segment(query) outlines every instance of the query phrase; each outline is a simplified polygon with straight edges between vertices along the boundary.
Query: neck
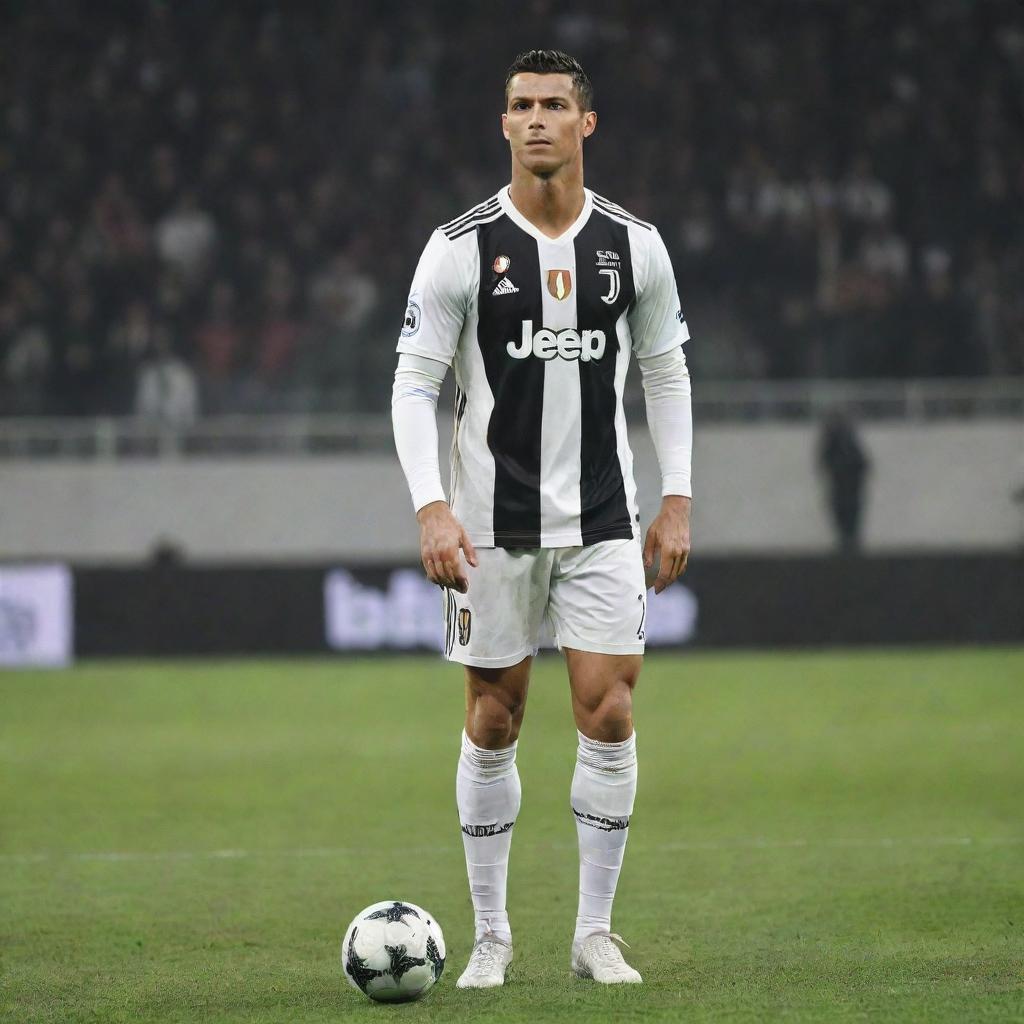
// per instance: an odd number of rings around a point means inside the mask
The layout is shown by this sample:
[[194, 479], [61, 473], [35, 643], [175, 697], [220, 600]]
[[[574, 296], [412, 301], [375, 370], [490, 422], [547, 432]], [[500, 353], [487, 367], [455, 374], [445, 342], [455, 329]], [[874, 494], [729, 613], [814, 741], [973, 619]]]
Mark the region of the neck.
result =
[[563, 168], [551, 176], [543, 177], [531, 173], [513, 161], [510, 195], [511, 201], [519, 212], [544, 234], [554, 238], [565, 232], [581, 214], [585, 200], [583, 182], [582, 163]]

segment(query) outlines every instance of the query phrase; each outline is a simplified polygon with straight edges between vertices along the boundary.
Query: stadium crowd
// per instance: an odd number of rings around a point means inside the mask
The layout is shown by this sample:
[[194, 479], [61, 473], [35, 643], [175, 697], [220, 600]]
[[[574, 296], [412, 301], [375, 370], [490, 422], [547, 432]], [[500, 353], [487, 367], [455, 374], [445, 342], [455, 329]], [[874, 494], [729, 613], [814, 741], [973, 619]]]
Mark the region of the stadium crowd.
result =
[[946, 0], [909, 4], [739, 0], [636, 8], [625, 0], [604, 0], [576, 10], [545, 0], [512, 11], [483, 5], [402, 5], [386, 0], [291, 4], [115, 3], [41, 0], [6, 5], [0, 19], [0, 413], [37, 415], [141, 412], [185, 422], [202, 411], [297, 409], [359, 411], [387, 409], [394, 347], [412, 269], [431, 228], [493, 193], [507, 176], [507, 152], [498, 130], [505, 68], [519, 49], [555, 45], [578, 55], [594, 80], [600, 125], [587, 151], [587, 184], [659, 226], [671, 252], [692, 333], [691, 367], [703, 378], [964, 376], [1024, 373], [1024, 20], [1018, 0]]

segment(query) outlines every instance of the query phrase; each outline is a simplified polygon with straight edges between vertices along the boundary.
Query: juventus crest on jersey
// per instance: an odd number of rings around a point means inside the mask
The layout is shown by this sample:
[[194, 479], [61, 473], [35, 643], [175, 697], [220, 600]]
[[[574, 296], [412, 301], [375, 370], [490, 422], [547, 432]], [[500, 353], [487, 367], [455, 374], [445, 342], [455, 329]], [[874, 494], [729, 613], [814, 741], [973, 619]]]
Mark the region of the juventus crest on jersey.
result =
[[621, 397], [631, 351], [644, 358], [666, 352], [689, 339], [667, 251], [656, 229], [587, 189], [580, 217], [562, 236], [549, 239], [517, 211], [506, 189], [432, 233], [415, 273], [398, 349], [452, 365], [457, 382], [450, 504], [475, 545], [526, 548], [578, 546], [637, 534], [638, 509]]

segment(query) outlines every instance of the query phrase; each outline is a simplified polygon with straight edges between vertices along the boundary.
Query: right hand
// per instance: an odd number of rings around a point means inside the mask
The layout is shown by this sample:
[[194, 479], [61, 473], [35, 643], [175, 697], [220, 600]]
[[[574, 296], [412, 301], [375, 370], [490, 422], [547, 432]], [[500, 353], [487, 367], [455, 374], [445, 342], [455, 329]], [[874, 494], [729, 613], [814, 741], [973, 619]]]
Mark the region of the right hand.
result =
[[479, 564], [475, 550], [465, 530], [444, 501], [436, 501], [424, 506], [416, 513], [421, 529], [421, 560], [427, 576], [433, 583], [464, 593], [468, 592], [469, 580], [459, 554], [461, 548], [468, 563], [475, 568]]

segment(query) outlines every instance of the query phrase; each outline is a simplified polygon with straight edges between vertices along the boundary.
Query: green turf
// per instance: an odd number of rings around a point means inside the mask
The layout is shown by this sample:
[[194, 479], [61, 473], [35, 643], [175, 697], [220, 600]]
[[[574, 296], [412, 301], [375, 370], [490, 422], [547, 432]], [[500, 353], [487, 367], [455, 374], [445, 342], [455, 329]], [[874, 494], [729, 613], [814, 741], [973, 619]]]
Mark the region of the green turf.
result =
[[[454, 774], [463, 704], [458, 670], [431, 659], [293, 662], [94, 664], [61, 673], [0, 673], [0, 1020], [17, 1022], [430, 1020], [435, 1021], [1024, 1021], [1024, 650], [663, 656], [648, 658], [636, 699], [641, 783], [614, 920], [647, 984], [613, 990], [570, 978], [567, 960], [575, 907], [575, 830], [567, 802], [576, 741], [561, 664], [553, 655], [538, 663], [518, 756], [525, 798], [514, 840], [509, 894], [517, 960], [504, 990], [461, 993], [453, 986], [468, 952], [471, 918], [454, 807]], [[450, 966], [425, 1002], [402, 1007], [375, 1006], [345, 983], [336, 954], [348, 918], [366, 904], [395, 896], [428, 906], [446, 929]]]

